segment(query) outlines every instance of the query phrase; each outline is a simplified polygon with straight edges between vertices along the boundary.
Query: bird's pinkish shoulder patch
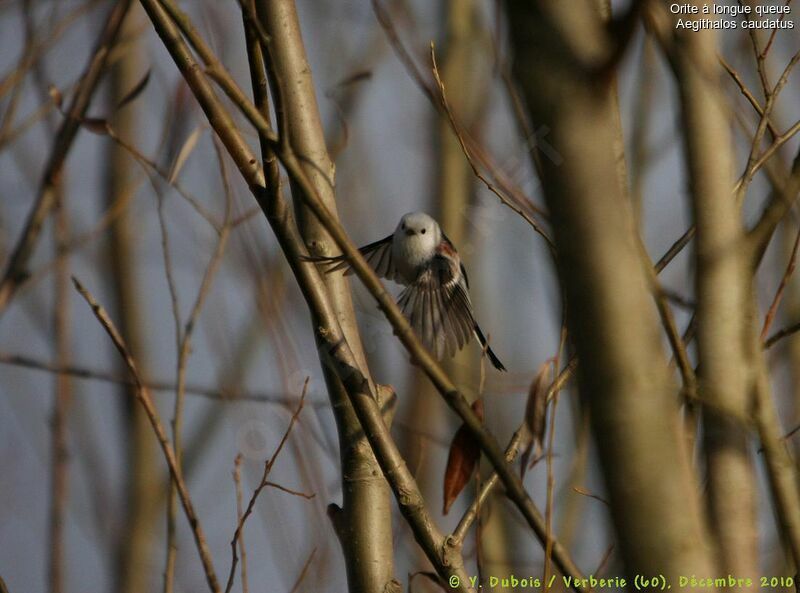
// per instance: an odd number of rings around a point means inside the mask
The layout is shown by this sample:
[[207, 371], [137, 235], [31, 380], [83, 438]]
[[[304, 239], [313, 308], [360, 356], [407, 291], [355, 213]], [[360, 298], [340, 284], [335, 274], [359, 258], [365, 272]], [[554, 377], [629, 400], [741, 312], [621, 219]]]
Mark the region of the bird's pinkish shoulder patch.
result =
[[446, 239], [440, 242], [436, 249], [437, 254], [439, 254], [454, 258], [458, 256], [457, 252], [453, 245]]

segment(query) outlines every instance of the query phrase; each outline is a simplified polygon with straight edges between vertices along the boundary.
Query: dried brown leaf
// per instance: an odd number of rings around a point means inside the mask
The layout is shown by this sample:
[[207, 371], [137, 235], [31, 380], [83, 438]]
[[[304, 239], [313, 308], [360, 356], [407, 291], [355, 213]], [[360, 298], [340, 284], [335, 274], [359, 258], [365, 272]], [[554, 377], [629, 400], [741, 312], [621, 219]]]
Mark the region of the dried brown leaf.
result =
[[371, 79], [373, 75], [371, 70], [362, 70], [351, 74], [338, 82], [326, 92], [326, 96], [330, 96], [343, 89], [357, 83]]
[[585, 489], [580, 487], [573, 487], [573, 491], [583, 496], [594, 499], [606, 505], [606, 506], [610, 506], [609, 502], [600, 496], [596, 495]]
[[202, 127], [198, 126], [187, 138], [177, 155], [170, 170], [168, 178], [168, 183], [173, 184], [198, 142], [202, 131]]
[[[524, 479], [526, 470], [531, 468], [536, 462], [544, 447], [544, 441], [546, 426], [547, 394], [552, 380], [551, 377], [553, 365], [553, 359], [548, 359], [542, 363], [530, 386], [525, 415], [525, 421], [532, 438], [521, 457], [520, 479]], [[533, 452], [533, 460], [529, 460]]]
[[[453, 503], [473, 475], [480, 457], [480, 448], [478, 444], [470, 433], [466, 425], [462, 424], [456, 432], [451, 443], [444, 479], [443, 504], [443, 514], [447, 514]], [[482, 422], [483, 421], [484, 411], [482, 400], [478, 399], [472, 405], [472, 409]]]
[[142, 78], [117, 104], [116, 109], [120, 109], [133, 101], [142, 93], [149, 83], [151, 74], [151, 70], [149, 69]]
[[546, 428], [547, 395], [552, 379], [552, 359], [547, 359], [540, 367], [533, 381], [530, 386], [525, 415], [525, 420], [532, 435], [534, 443], [538, 445], [541, 451], [543, 447]]
[[81, 121], [82, 126], [91, 132], [100, 135], [107, 135], [109, 132], [109, 128], [107, 120], [102, 118], [83, 118]]
[[59, 110], [63, 109], [62, 108], [63, 102], [63, 96], [60, 90], [56, 86], [51, 84], [48, 89], [49, 94], [54, 103]]

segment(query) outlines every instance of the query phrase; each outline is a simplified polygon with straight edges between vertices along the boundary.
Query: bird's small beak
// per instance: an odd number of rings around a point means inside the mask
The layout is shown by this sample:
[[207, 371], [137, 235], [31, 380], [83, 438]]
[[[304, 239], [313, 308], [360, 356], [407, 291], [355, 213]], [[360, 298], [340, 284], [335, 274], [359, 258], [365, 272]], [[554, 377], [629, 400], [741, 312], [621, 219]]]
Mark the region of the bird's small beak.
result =
[[407, 236], [411, 236], [415, 234], [415, 232], [413, 229], [409, 228], [408, 227], [405, 231], [405, 233]]

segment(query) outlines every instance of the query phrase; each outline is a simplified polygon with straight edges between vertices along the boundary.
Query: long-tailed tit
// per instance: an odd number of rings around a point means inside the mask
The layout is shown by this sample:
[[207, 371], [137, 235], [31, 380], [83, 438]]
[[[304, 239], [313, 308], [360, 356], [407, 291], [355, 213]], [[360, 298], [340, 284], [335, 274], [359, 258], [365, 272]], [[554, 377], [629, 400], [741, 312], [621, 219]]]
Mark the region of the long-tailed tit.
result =
[[[393, 234], [360, 248], [362, 255], [379, 276], [406, 286], [398, 298], [398, 304], [423, 343], [441, 360], [445, 352], [451, 357], [466, 344], [474, 334], [495, 368], [502, 371], [507, 370], [490, 347], [474, 316], [468, 292], [469, 285], [466, 271], [455, 248], [432, 217], [422, 212], [404, 214]], [[347, 274], [353, 273], [347, 258], [343, 255], [334, 257], [316, 257], [311, 259], [326, 266], [326, 273], [342, 270]]]

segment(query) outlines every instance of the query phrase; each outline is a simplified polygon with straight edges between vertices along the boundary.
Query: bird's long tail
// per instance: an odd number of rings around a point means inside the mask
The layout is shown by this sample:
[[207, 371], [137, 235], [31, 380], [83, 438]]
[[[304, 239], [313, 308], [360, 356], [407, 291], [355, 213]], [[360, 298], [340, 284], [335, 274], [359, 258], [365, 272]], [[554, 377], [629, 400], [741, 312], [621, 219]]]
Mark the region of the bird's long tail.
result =
[[490, 347], [482, 331], [476, 322], [474, 325], [474, 332], [481, 346], [485, 351], [490, 361], [495, 368], [500, 371], [508, 371]]

